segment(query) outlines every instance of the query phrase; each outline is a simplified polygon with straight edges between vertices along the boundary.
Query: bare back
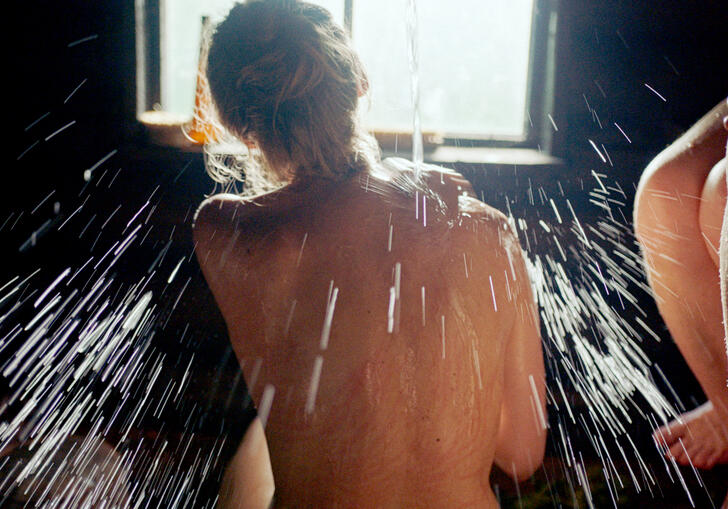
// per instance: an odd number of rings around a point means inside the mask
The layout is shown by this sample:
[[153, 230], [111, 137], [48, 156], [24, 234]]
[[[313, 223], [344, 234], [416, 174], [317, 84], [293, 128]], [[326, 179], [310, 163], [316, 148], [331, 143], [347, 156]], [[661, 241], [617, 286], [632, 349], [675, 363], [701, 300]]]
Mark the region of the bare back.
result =
[[[487, 479], [504, 429], [503, 405], [506, 355], [513, 334], [519, 334], [531, 342], [539, 340], [528, 280], [518, 244], [503, 215], [472, 198], [458, 197], [456, 174], [429, 175], [434, 193], [403, 192], [384, 175], [363, 175], [339, 184], [286, 189], [247, 203], [233, 197], [214, 197], [201, 206], [195, 226], [198, 259], [228, 326], [231, 341], [256, 404], [274, 395], [267, 418], [266, 432], [276, 486], [276, 502], [283, 507], [497, 507]], [[534, 369], [524, 366], [539, 378], [540, 357]]]

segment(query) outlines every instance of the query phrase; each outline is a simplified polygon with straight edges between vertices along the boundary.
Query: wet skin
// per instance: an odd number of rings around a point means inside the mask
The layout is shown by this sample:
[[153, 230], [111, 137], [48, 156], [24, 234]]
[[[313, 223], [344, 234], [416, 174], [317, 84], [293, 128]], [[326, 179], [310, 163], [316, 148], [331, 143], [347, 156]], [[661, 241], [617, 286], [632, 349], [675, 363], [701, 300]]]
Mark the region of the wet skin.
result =
[[719, 463], [728, 462], [728, 391], [725, 378], [728, 372], [719, 279], [719, 255], [720, 237], [726, 202], [726, 132], [723, 119], [728, 112], [728, 104], [723, 102], [706, 115], [684, 135], [659, 155], [645, 170], [639, 185], [635, 207], [635, 228], [643, 248], [649, 280], [655, 294], [659, 309], [675, 341], [710, 401], [656, 430], [654, 436], [679, 463], [708, 469]]
[[[336, 183], [312, 182], [290, 186], [247, 203], [231, 195], [210, 198], [199, 208], [195, 228], [197, 254], [206, 278], [227, 323], [230, 338], [255, 401], [260, 404], [265, 387], [276, 390], [265, 429], [279, 507], [498, 507], [487, 480], [494, 462], [518, 478], [526, 478], [541, 464], [546, 434], [534, 409], [545, 409], [542, 359], [537, 315], [518, 239], [501, 213], [462, 193], [470, 186], [457, 174], [430, 172], [425, 179], [431, 190], [423, 194], [396, 183], [411, 180], [411, 176], [391, 168]], [[231, 464], [227, 478], [246, 483]]]

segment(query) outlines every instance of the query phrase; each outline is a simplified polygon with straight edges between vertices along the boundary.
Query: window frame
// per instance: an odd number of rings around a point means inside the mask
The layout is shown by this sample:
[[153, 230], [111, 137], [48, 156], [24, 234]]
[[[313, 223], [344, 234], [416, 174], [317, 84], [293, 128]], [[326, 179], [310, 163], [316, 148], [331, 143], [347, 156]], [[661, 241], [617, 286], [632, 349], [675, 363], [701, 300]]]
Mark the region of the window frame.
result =
[[[528, 148], [550, 153], [555, 126], [549, 116], [553, 109], [554, 98], [555, 56], [558, 0], [535, 0], [532, 15], [532, 24], [529, 57], [529, 70], [527, 80], [526, 113], [523, 120], [524, 137], [512, 137], [486, 134], [478, 135], [471, 134], [463, 135], [454, 132], [445, 132], [441, 145], [454, 147], [513, 148]], [[137, 73], [137, 120], [142, 112], [151, 110], [161, 102], [161, 70], [162, 12], [164, 0], [135, 0]], [[351, 35], [353, 23], [353, 0], [342, 0], [344, 4], [344, 26]]]

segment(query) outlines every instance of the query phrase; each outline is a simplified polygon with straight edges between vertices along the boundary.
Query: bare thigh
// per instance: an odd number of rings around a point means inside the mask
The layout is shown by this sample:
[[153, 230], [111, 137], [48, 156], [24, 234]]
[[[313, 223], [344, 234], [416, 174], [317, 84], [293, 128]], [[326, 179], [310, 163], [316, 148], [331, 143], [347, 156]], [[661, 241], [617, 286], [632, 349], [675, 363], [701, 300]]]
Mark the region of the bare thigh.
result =
[[722, 308], [717, 257], [722, 219], [722, 204], [725, 200], [725, 181], [720, 172], [726, 170], [706, 167], [690, 158], [684, 157], [661, 164], [655, 163], [646, 170], [640, 183], [635, 208], [635, 229], [642, 246], [650, 285], [654, 291], [659, 310], [676, 344], [710, 400], [728, 416], [728, 400], [725, 389], [726, 360]]
[[719, 259], [718, 250], [720, 243], [720, 236], [726, 203], [726, 197], [728, 190], [726, 184], [726, 176], [727, 158], [724, 158], [713, 167], [707, 178], [703, 187], [699, 214], [700, 228], [707, 246], [709, 254], [717, 269], [719, 265]]

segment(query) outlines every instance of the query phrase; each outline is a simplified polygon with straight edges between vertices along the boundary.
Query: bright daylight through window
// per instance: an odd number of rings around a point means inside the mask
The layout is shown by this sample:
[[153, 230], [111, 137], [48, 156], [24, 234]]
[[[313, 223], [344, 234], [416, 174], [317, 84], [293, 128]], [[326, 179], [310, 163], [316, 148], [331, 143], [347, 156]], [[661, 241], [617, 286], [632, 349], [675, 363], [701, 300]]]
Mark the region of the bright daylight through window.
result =
[[[417, 0], [417, 22], [419, 57], [420, 111], [423, 130], [463, 138], [522, 140], [527, 137], [529, 97], [534, 0], [513, 0], [506, 2], [483, 2], [479, 0]], [[353, 2], [352, 17], [353, 42], [368, 72], [371, 84], [370, 103], [363, 108], [366, 126], [379, 131], [406, 131], [412, 129], [412, 104], [410, 68], [408, 64], [407, 4], [405, 0], [368, 0]], [[159, 100], [155, 108], [183, 117], [193, 115], [202, 16], [209, 16], [213, 23], [222, 18], [235, 0], [162, 0], [159, 12]], [[345, 0], [313, 1], [326, 7], [340, 23], [344, 22]]]

